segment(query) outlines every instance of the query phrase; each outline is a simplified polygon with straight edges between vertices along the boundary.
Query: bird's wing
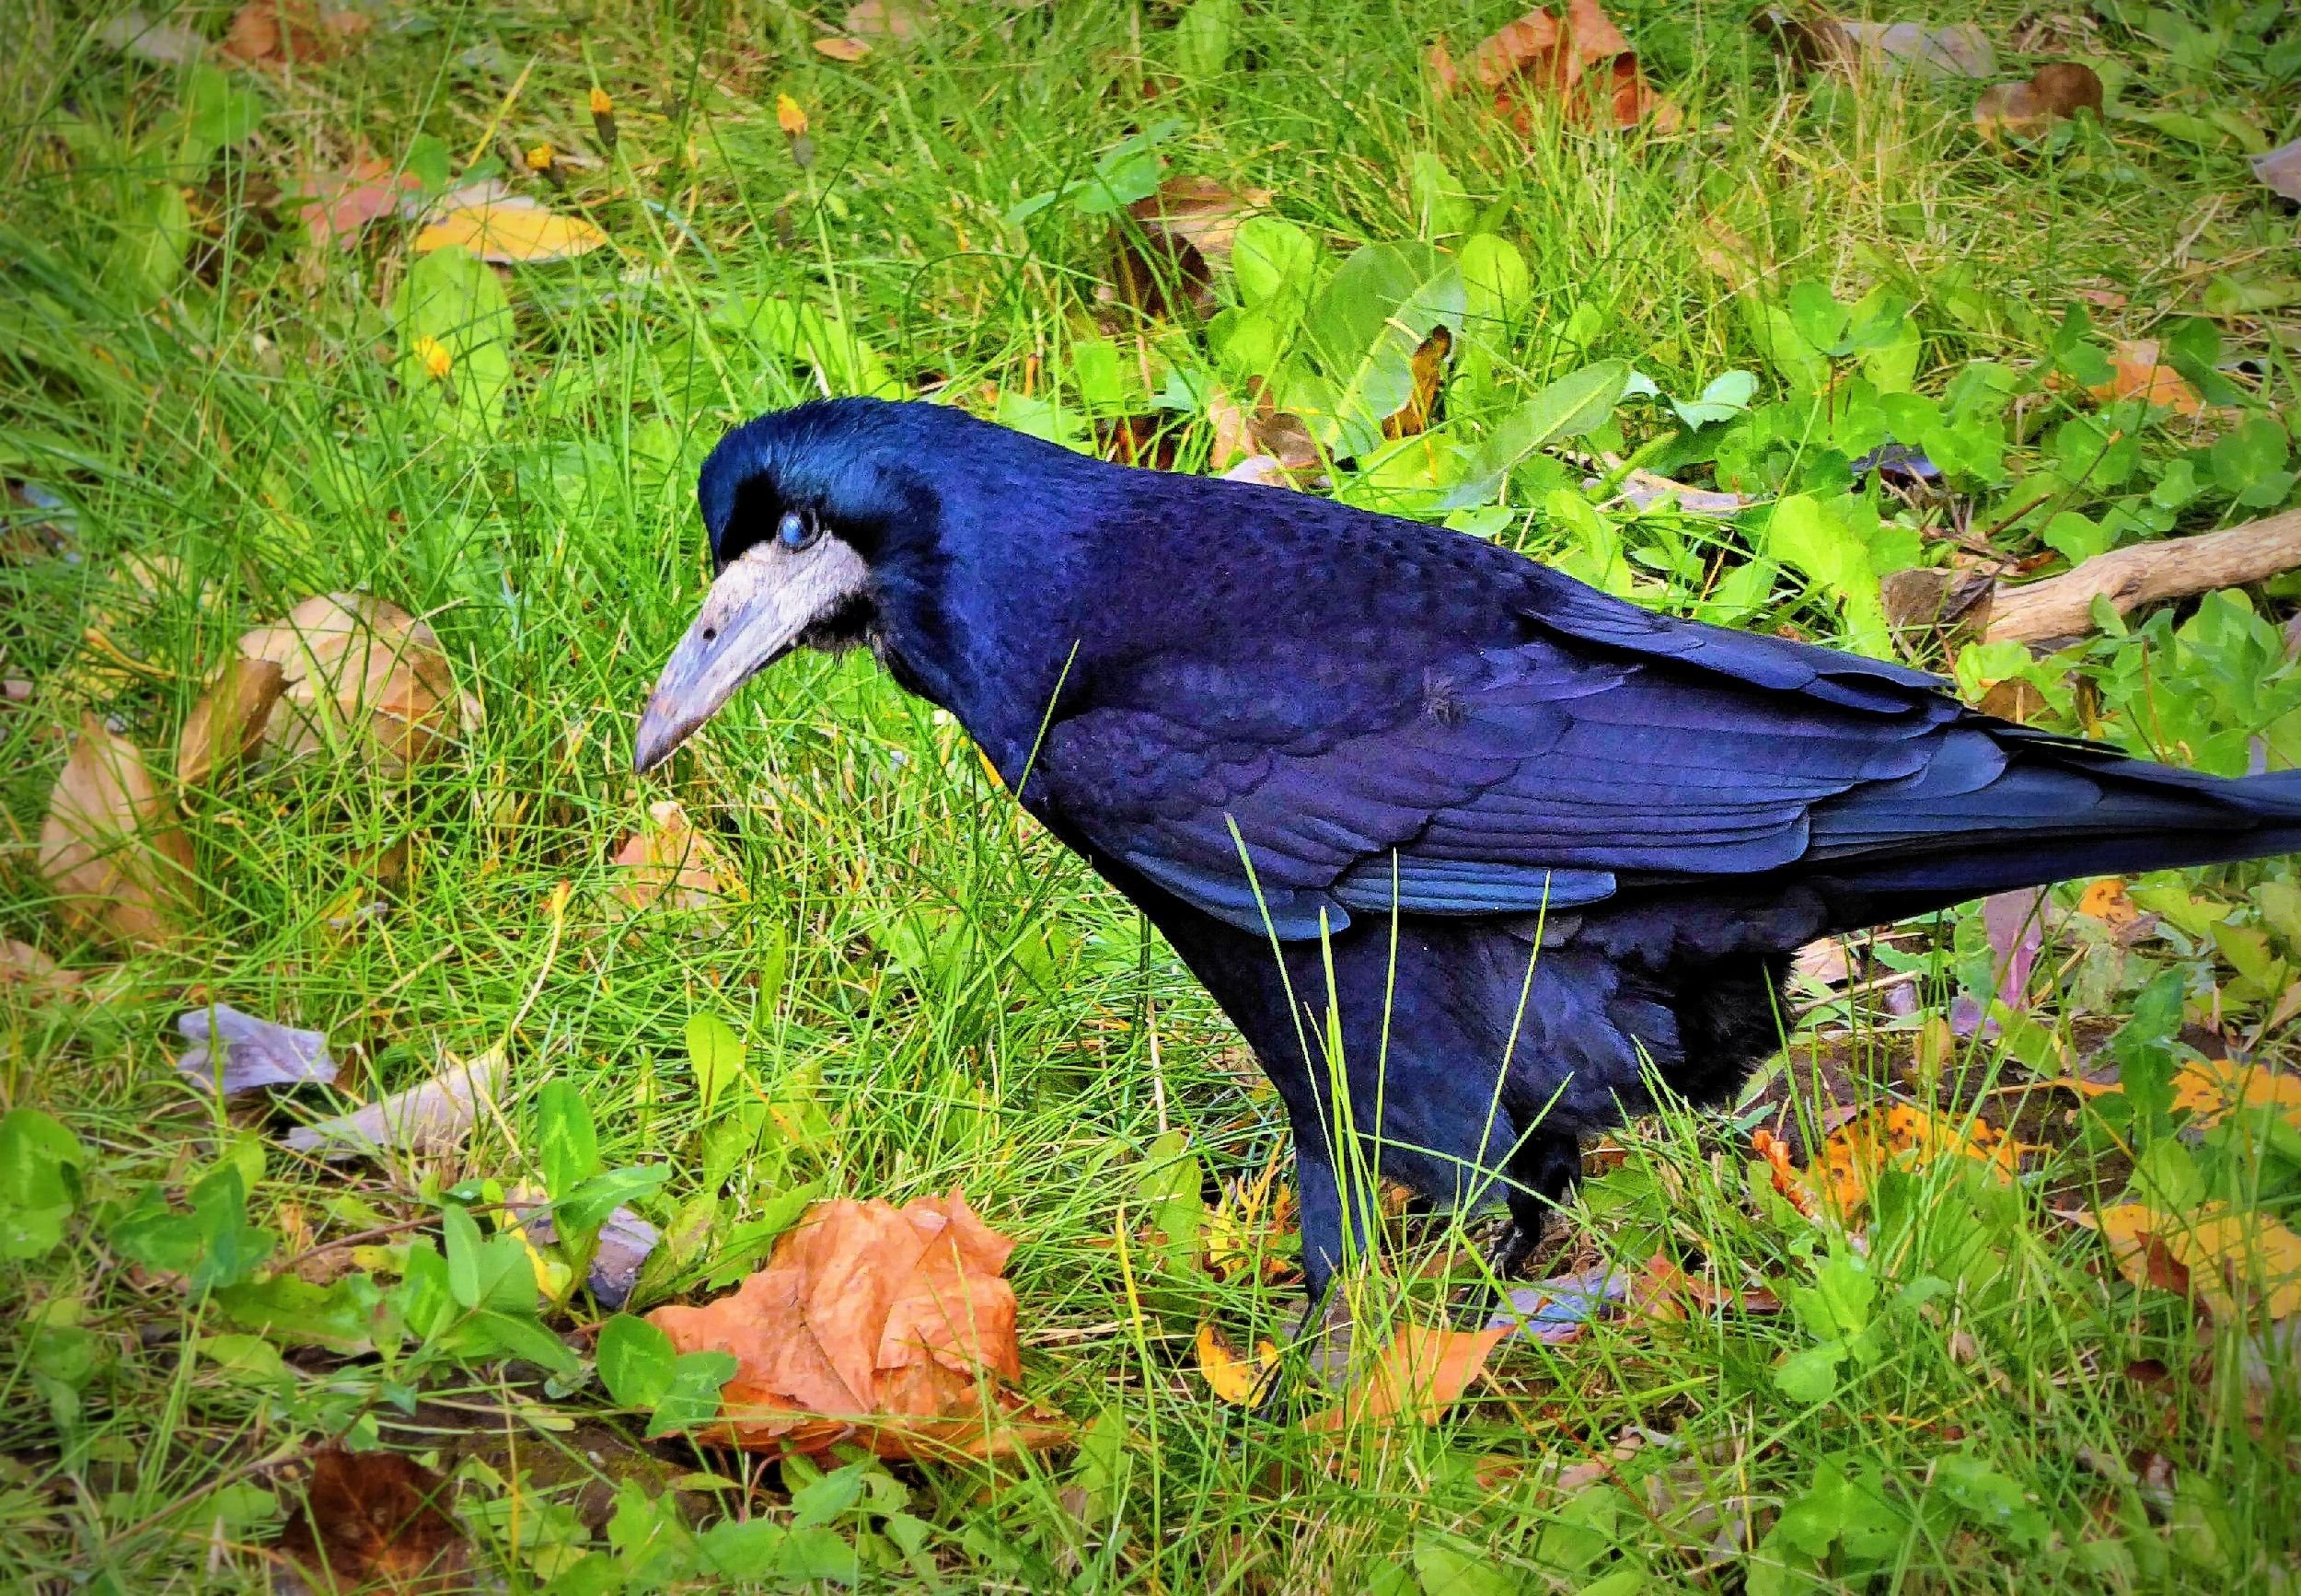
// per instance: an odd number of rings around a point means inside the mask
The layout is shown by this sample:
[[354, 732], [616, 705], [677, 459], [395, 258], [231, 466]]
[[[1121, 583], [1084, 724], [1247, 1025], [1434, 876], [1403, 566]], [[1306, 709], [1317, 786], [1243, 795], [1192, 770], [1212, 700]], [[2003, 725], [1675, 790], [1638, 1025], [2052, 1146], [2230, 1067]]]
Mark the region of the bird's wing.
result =
[[1864, 804], [1860, 850], [1929, 831], [1928, 806], [1954, 806], [2005, 770], [2006, 750], [1988, 733], [1954, 728], [1964, 711], [1925, 675], [1793, 642], [1669, 621], [1562, 580], [1526, 606], [1524, 642], [1388, 669], [1285, 659], [1154, 665], [1049, 730], [1039, 765], [1052, 806], [1093, 849], [1226, 922], [1294, 940], [1347, 925], [1351, 911], [1486, 915], [1568, 907], [1611, 896], [1621, 884], [1693, 880], [1777, 869], [1804, 858], [1816, 844], [1816, 807], [1854, 791], [1902, 793], [1899, 804]]

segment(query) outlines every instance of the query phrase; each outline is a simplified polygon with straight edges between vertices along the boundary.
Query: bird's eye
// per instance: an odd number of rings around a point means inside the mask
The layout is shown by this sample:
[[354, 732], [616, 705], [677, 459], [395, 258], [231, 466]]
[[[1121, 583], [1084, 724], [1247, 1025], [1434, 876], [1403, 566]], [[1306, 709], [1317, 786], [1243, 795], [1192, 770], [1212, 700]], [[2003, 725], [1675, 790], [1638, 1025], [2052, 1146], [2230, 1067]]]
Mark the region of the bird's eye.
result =
[[779, 522], [776, 536], [780, 545], [791, 551], [803, 550], [815, 542], [819, 535], [819, 528], [810, 517], [796, 510], [784, 512]]

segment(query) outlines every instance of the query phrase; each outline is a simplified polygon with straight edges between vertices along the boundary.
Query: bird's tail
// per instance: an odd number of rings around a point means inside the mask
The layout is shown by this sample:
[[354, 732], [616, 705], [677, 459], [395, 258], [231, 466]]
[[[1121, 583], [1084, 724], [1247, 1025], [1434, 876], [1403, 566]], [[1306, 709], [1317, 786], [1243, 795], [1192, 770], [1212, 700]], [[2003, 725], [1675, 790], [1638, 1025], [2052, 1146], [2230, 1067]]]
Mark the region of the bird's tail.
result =
[[2040, 741], [2011, 758], [1995, 779], [1960, 792], [1948, 782], [1929, 792], [1929, 777], [1867, 804], [1857, 800], [1816, 821], [1813, 879], [1845, 926], [1882, 923], [1986, 895], [2064, 881], [2301, 853], [2301, 770], [2229, 779], [2115, 756], [2095, 746]]

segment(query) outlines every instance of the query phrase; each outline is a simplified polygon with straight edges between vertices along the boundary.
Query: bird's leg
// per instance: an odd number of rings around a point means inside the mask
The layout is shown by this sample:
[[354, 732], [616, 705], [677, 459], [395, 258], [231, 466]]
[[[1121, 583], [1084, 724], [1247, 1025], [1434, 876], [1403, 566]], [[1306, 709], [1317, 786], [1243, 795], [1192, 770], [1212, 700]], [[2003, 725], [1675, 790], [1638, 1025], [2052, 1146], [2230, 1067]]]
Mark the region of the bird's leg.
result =
[[1362, 1194], [1346, 1194], [1343, 1180], [1321, 1148], [1297, 1134], [1298, 1185], [1303, 1268], [1310, 1298], [1291, 1336], [1320, 1382], [1334, 1383], [1346, 1374], [1351, 1354], [1352, 1321], [1347, 1268], [1371, 1247], [1374, 1204]]
[[1510, 1219], [1488, 1255], [1497, 1278], [1507, 1281], [1519, 1272], [1540, 1243], [1548, 1223], [1561, 1206], [1580, 1172], [1579, 1140], [1572, 1135], [1536, 1133], [1524, 1139], [1506, 1163], [1505, 1200]]

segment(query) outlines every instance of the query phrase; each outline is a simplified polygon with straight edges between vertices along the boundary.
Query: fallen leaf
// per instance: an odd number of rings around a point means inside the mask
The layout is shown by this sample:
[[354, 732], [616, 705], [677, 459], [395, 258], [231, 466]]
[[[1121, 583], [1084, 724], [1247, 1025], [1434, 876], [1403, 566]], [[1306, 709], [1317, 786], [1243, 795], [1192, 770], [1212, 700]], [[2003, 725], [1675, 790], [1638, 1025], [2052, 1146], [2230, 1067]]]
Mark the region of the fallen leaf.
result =
[[908, 0], [860, 0], [848, 10], [845, 21], [848, 35], [867, 39], [883, 39], [905, 42], [916, 37], [926, 20], [927, 6]]
[[2250, 157], [2252, 169], [2258, 180], [2285, 199], [2301, 202], [2301, 138], [2296, 138], [2263, 154]]
[[156, 64], [183, 65], [204, 57], [208, 49], [207, 41], [198, 34], [176, 24], [153, 22], [141, 9], [132, 9], [112, 17], [98, 30], [98, 39], [108, 47]]
[[1303, 1428], [1315, 1433], [1406, 1419], [1433, 1424], [1460, 1397], [1481, 1371], [1494, 1347], [1509, 1333], [1509, 1325], [1491, 1325], [1474, 1332], [1403, 1323], [1372, 1361], [1353, 1374], [1336, 1405], [1306, 1417]]
[[406, 1596], [468, 1588], [468, 1543], [446, 1509], [452, 1495], [445, 1480], [403, 1455], [380, 1450], [353, 1453], [332, 1447], [315, 1455], [302, 1509], [291, 1513], [277, 1548], [306, 1575], [295, 1588], [328, 1594], [382, 1589]]
[[[334, 1082], [339, 1069], [327, 1051], [325, 1032], [294, 1028], [244, 1013], [226, 1004], [184, 1012], [177, 1021], [178, 1029], [191, 1046], [177, 1061], [176, 1070], [190, 1081], [227, 1096], [261, 1087]], [[222, 1065], [217, 1064], [215, 1041], [222, 1037]]]
[[2126, 880], [2120, 877], [2103, 877], [2089, 883], [2081, 896], [2077, 912], [2099, 920], [2115, 931], [2135, 925], [2144, 918], [2143, 912], [2128, 895]]
[[1547, 1279], [1532, 1286], [1513, 1288], [1507, 1291], [1504, 1307], [1488, 1320], [1486, 1329], [1502, 1329], [1512, 1336], [1555, 1344], [1576, 1340], [1610, 1303], [1623, 1301], [1631, 1285], [1628, 1272], [1599, 1264], [1577, 1272]]
[[2185, 1063], [2173, 1077], [2173, 1110], [2191, 1112], [2194, 1128], [2210, 1128], [2243, 1108], [2270, 1107], [2296, 1130], [2301, 1130], [2301, 1075], [2272, 1071], [2254, 1064], [2206, 1059]]
[[2095, 399], [2104, 402], [2139, 398], [2152, 405], [2167, 407], [2184, 416], [2197, 416], [2204, 407], [2199, 392], [2175, 368], [2158, 363], [2159, 344], [2156, 339], [2119, 342], [2114, 352], [2112, 377], [2107, 382], [2087, 388]]
[[2142, 1203], [2122, 1203], [2095, 1214], [2079, 1211], [2063, 1217], [2103, 1235], [2124, 1277], [2131, 1282], [2194, 1296], [2219, 1321], [2242, 1319], [2256, 1305], [2272, 1320], [2284, 1320], [2301, 1311], [2301, 1237], [2269, 1214], [2212, 1201], [2190, 1215], [2172, 1215]]
[[[1488, 36], [1473, 52], [1468, 77], [1491, 98], [1496, 113], [1509, 119], [1523, 137], [1532, 138], [1549, 101], [1561, 103], [1568, 124], [1605, 123], [1627, 129], [1651, 117], [1658, 131], [1673, 132], [1682, 119], [1673, 104], [1649, 88], [1625, 38], [1595, 0], [1568, 0], [1562, 13], [1533, 9]], [[1441, 35], [1431, 48], [1428, 63], [1440, 96], [1459, 91], [1464, 82]]]
[[1217, 1399], [1230, 1405], [1243, 1406], [1255, 1402], [1279, 1359], [1279, 1351], [1275, 1343], [1266, 1338], [1257, 1344], [1255, 1360], [1247, 1361], [1230, 1349], [1211, 1322], [1200, 1325], [1196, 1343], [1199, 1372]]
[[813, 42], [814, 49], [827, 58], [843, 63], [851, 63], [861, 60], [869, 53], [870, 46], [861, 40], [850, 37], [817, 38]]
[[1769, 33], [1792, 57], [1808, 65], [1832, 67], [1853, 75], [1870, 70], [1890, 77], [1906, 71], [1926, 77], [1988, 77], [1995, 73], [1995, 52], [1986, 34], [1976, 24], [1960, 23], [1932, 29], [1920, 24], [1843, 20], [1821, 14], [1769, 7], [1754, 19], [1760, 30]]
[[299, 213], [315, 244], [324, 247], [332, 240], [344, 249], [353, 247], [360, 230], [368, 223], [401, 209], [408, 196], [421, 191], [422, 180], [412, 172], [393, 173], [392, 163], [375, 157], [359, 160], [347, 171], [306, 174], [298, 183]]
[[1253, 451], [1253, 438], [1247, 415], [1225, 389], [1217, 385], [1210, 390], [1208, 400], [1208, 416], [1214, 434], [1207, 464], [1210, 470], [1223, 472]]
[[1887, 1167], [1921, 1170], [1945, 1158], [1958, 1157], [1982, 1162], [2009, 1181], [2018, 1170], [2018, 1147], [2000, 1131], [1976, 1116], [1969, 1128], [1957, 1119], [1912, 1104], [1898, 1104], [1861, 1112], [1831, 1133], [1824, 1143], [1821, 1163], [1821, 1187], [1840, 1212], [1850, 1213], [1865, 1203], [1879, 1174]]
[[778, 1240], [767, 1267], [743, 1280], [734, 1293], [700, 1307], [665, 1306], [647, 1315], [682, 1352], [721, 1349], [737, 1357], [738, 1371], [722, 1389], [722, 1421], [699, 1432], [702, 1440], [755, 1450], [819, 1452], [851, 1440], [887, 1458], [984, 1457], [1055, 1444], [1069, 1432], [1006, 1387], [1020, 1377], [1015, 1297], [1002, 1272], [1013, 1243], [986, 1226], [955, 1190], [944, 1198], [918, 1198], [899, 1209], [880, 1200], [838, 1199], [815, 1205], [799, 1226]]
[[430, 1079], [346, 1115], [295, 1128], [285, 1137], [289, 1148], [334, 1161], [396, 1151], [434, 1155], [454, 1150], [468, 1136], [482, 1102], [493, 1103], [505, 1076], [506, 1057], [499, 1045], [463, 1063], [452, 1063]]
[[2082, 64], [2063, 62], [2041, 65], [2028, 82], [1998, 84], [1987, 89], [1977, 98], [1972, 114], [1978, 131], [1993, 141], [2002, 136], [2034, 137], [2058, 120], [2074, 120], [2079, 110], [2090, 110], [2098, 120], [2103, 111], [2104, 89], [2099, 75]]
[[694, 829], [679, 802], [665, 799], [650, 805], [642, 827], [623, 842], [610, 862], [626, 873], [613, 890], [613, 896], [628, 911], [638, 912], [658, 908], [674, 912], [695, 912], [719, 909], [736, 895], [736, 877], [727, 867], [714, 843]]
[[608, 244], [607, 235], [587, 219], [556, 214], [531, 197], [513, 194], [483, 203], [449, 209], [418, 232], [412, 248], [421, 254], [449, 247], [465, 248], [484, 260], [497, 264], [550, 261], [580, 257]]
[[1203, 318], [1218, 308], [1212, 283], [1212, 268], [1228, 260], [1239, 226], [1248, 216], [1271, 205], [1273, 195], [1266, 189], [1234, 190], [1212, 179], [1177, 174], [1165, 179], [1156, 191], [1127, 207], [1131, 226], [1122, 222], [1112, 233], [1114, 287], [1121, 302], [1150, 317], [1167, 317], [1185, 306]]
[[371, 21], [364, 13], [343, 9], [323, 13], [305, 0], [250, 0], [235, 12], [221, 48], [227, 58], [242, 64], [270, 65], [320, 63], [337, 58], [350, 49], [351, 41], [370, 30]]
[[197, 885], [193, 852], [138, 750], [92, 715], [84, 715], [80, 732], [53, 787], [40, 838], [40, 867], [67, 927], [127, 945], [165, 943], [181, 937]]
[[1787, 1144], [1771, 1131], [1762, 1128], [1752, 1133], [1752, 1150], [1768, 1164], [1773, 1186], [1799, 1214], [1810, 1218], [1813, 1213], [1813, 1200], [1805, 1182], [1792, 1163]]
[[175, 776], [180, 787], [205, 787], [214, 777], [229, 774], [260, 748], [272, 713], [286, 686], [284, 673], [276, 661], [237, 655], [228, 661], [191, 711], [179, 735]]
[[1795, 976], [1830, 987], [1844, 986], [1851, 977], [1851, 967], [1847, 947], [1843, 938], [1832, 937], [1800, 946], [1793, 955], [1792, 969]]
[[0, 938], [0, 986], [19, 986], [52, 996], [65, 996], [82, 985], [85, 977], [81, 972], [62, 967], [40, 950], [16, 939]]
[[282, 669], [285, 684], [279, 708], [271, 715], [264, 740], [269, 751], [299, 758], [330, 748], [347, 748], [373, 763], [378, 773], [394, 780], [445, 750], [467, 722], [476, 720], [477, 704], [459, 696], [445, 655], [433, 629], [389, 603], [363, 593], [337, 593], [307, 598], [280, 621], [252, 630], [239, 640], [238, 651], [248, 658], [272, 661]]
[[1405, 404], [1382, 422], [1382, 436], [1393, 440], [1419, 435], [1428, 427], [1434, 417], [1446, 364], [1452, 347], [1452, 334], [1442, 325], [1434, 328], [1415, 352], [1411, 359], [1412, 392]]

